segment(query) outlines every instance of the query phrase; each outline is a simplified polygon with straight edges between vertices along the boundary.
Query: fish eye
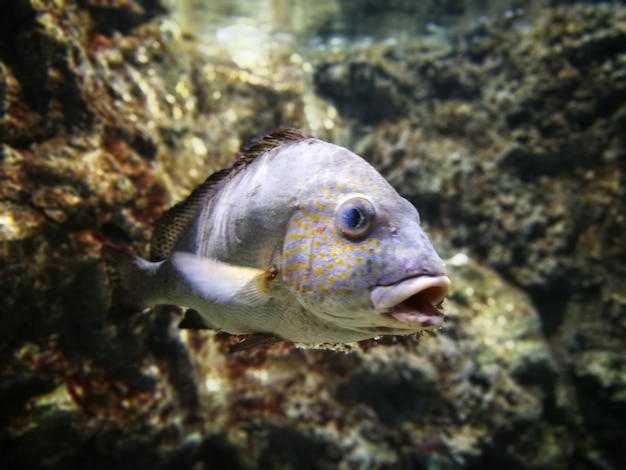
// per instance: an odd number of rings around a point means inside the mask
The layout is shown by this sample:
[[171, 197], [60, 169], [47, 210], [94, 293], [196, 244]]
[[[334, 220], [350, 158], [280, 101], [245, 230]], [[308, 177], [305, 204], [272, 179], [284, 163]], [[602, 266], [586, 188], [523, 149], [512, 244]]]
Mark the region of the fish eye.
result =
[[375, 217], [375, 211], [371, 202], [364, 198], [360, 197], [354, 197], [343, 202], [337, 209], [335, 219], [335, 223], [339, 231], [348, 238], [359, 238], [365, 236], [371, 229], [373, 225]]

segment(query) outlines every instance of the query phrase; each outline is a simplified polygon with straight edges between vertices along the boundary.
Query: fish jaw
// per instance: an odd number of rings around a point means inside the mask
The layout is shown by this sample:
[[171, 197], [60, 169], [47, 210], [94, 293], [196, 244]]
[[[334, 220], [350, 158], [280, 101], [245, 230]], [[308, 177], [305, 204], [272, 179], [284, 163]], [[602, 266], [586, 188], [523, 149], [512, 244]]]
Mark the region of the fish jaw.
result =
[[404, 328], [415, 328], [416, 330], [437, 328], [443, 323], [444, 317], [443, 313], [437, 306], [446, 296], [449, 290], [450, 280], [446, 275], [436, 276], [423, 275], [406, 279], [391, 285], [378, 286], [373, 289], [370, 297], [375, 311], [380, 314], [384, 314], [403, 324]]

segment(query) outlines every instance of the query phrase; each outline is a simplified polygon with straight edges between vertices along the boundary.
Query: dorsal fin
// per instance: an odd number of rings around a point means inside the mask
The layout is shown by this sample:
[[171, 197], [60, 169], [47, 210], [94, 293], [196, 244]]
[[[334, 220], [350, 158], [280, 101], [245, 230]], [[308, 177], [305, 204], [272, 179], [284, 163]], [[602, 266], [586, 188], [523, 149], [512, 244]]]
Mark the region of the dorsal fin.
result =
[[249, 143], [243, 146], [239, 153], [235, 166], [249, 163], [259, 156], [267, 152], [272, 149], [288, 143], [300, 140], [305, 140], [313, 137], [298, 129], [290, 128], [276, 128], [269, 132], [258, 136]]
[[178, 203], [163, 214], [156, 222], [152, 236], [150, 257], [151, 261], [159, 261], [169, 257], [178, 243], [194, 222], [200, 209], [213, 195], [221, 182], [237, 173], [256, 158], [272, 149], [291, 142], [308, 139], [312, 137], [297, 129], [287, 128], [277, 128], [268, 133], [259, 136], [241, 149], [236, 160], [232, 166], [214, 173], [191, 193], [188, 198]]
[[210, 198], [220, 181], [230, 174], [230, 169], [225, 169], [217, 172], [213, 174], [193, 191], [186, 199], [176, 204], [168, 210], [156, 221], [151, 241], [150, 261], [160, 261], [169, 257], [178, 243], [193, 223], [200, 209], [206, 201]]

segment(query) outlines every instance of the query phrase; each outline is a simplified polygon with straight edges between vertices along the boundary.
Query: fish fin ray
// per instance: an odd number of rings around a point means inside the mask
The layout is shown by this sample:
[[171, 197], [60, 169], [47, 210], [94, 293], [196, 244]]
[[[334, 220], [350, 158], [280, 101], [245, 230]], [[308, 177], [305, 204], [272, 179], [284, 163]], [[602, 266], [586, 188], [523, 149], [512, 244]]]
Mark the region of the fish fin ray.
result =
[[268, 132], [257, 136], [241, 148], [235, 166], [244, 165], [252, 161], [261, 155], [275, 148], [283, 145], [301, 140], [305, 140], [313, 138], [311, 135], [306, 134], [301, 130], [293, 128], [275, 128]]
[[184, 200], [178, 203], [165, 212], [156, 222], [151, 240], [150, 261], [160, 261], [170, 257], [178, 243], [184, 235], [190, 228], [196, 219], [200, 210], [212, 196], [220, 182], [228, 175], [229, 170], [223, 170], [213, 174], [201, 184]]
[[112, 246], [113, 245], [103, 245], [101, 255], [105, 263], [105, 268], [111, 289], [111, 300], [110, 313], [116, 316], [128, 316], [141, 311], [147, 307], [136, 294], [137, 290], [134, 288], [140, 269], [137, 265], [137, 262], [140, 258], [131, 251], [130, 247], [125, 249]]
[[272, 334], [266, 333], [255, 333], [247, 335], [241, 342], [232, 345], [227, 349], [230, 354], [253, 349], [268, 347], [278, 343], [284, 342], [285, 340]]
[[176, 269], [193, 289], [204, 299], [222, 305], [250, 307], [259, 307], [269, 300], [270, 296], [264, 288], [267, 282], [267, 275], [265, 271], [253, 268], [232, 265], [209, 258], [185, 252], [174, 252], [170, 260]]
[[184, 200], [175, 205], [164, 213], [155, 224], [151, 242], [150, 261], [159, 261], [169, 258], [184, 235], [190, 228], [198, 216], [200, 209], [206, 205], [206, 201], [211, 200], [223, 180], [233, 176], [258, 157], [272, 149], [295, 141], [313, 138], [297, 129], [287, 128], [277, 128], [266, 134], [258, 137], [248, 144], [242, 147], [234, 164], [230, 167], [214, 173], [201, 184]]

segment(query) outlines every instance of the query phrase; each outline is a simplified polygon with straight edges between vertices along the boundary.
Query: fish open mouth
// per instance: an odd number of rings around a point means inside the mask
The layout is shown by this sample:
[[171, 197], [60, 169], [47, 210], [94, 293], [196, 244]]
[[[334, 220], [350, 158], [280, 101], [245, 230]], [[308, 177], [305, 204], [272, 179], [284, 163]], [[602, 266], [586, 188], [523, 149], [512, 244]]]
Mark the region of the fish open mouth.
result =
[[371, 293], [371, 300], [376, 312], [388, 315], [400, 322], [405, 323], [407, 327], [416, 327], [420, 329], [429, 329], [437, 327], [443, 323], [444, 315], [438, 306], [448, 293], [450, 282], [449, 278], [445, 276], [420, 276], [407, 279], [392, 285], [375, 287]]

